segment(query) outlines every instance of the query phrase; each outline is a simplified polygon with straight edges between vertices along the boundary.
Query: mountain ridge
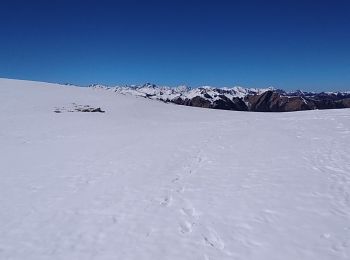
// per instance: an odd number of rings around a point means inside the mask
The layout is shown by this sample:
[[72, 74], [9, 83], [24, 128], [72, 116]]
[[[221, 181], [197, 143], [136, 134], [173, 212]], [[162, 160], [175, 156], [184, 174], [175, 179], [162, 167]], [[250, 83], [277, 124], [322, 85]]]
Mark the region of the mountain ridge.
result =
[[271, 87], [265, 88], [245, 88], [237, 86], [230, 88], [222, 88], [206, 86], [191, 88], [184, 86], [174, 87], [158, 86], [154, 84], [147, 83], [143, 85], [135, 85], [110, 87], [102, 85], [90, 85], [90, 87], [113, 91], [118, 94], [137, 96], [169, 103], [181, 105], [227, 110], [265, 112], [285, 112], [320, 109], [329, 109], [350, 108], [350, 91], [340, 92], [310, 92], [299, 90], [289, 92]]

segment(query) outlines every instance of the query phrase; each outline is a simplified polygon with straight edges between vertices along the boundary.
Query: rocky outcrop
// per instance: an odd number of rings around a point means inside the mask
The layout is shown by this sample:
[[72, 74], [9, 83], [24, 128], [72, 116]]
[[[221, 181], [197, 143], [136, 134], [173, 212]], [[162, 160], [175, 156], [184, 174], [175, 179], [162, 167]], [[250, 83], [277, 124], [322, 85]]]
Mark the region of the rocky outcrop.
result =
[[197, 107], [208, 108], [217, 109], [228, 110], [243, 111], [247, 111], [248, 109], [247, 105], [245, 103], [242, 98], [233, 98], [232, 100], [225, 96], [221, 95], [220, 94], [220, 99], [217, 99], [212, 102], [209, 100], [199, 96], [197, 96], [191, 99], [185, 98], [187, 99], [183, 99], [179, 97], [175, 99], [171, 100], [166, 100], [166, 102], [169, 102], [174, 103], [180, 105], [192, 106]]
[[265, 112], [286, 112], [306, 110], [321, 109], [329, 109], [350, 108], [350, 97], [346, 94], [328, 94], [324, 93], [303, 95], [304, 94], [296, 94], [288, 95], [288, 93], [279, 93], [272, 91], [267, 91], [262, 94], [249, 96], [246, 97], [246, 98], [250, 111]]
[[99, 107], [95, 108], [88, 105], [80, 105], [73, 103], [72, 104], [70, 107], [56, 107], [54, 110], [55, 113], [70, 112], [87, 112], [100, 113], [104, 113], [106, 112]]
[[75, 111], [78, 112], [93, 112], [104, 113], [106, 112], [99, 107], [97, 108], [87, 107], [83, 107], [85, 108], [76, 108]]
[[223, 95], [219, 95], [220, 99], [214, 101], [213, 104], [212, 108], [217, 109], [229, 110], [242, 111], [247, 111], [248, 109], [247, 105], [246, 104], [243, 100], [242, 98], [235, 97], [231, 99]]
[[210, 108], [211, 106], [211, 102], [208, 100], [199, 96], [197, 96], [191, 99], [186, 100], [185, 105], [197, 107]]
[[283, 96], [280, 94], [272, 91], [268, 91], [260, 95], [248, 96], [247, 98], [250, 108], [249, 110], [253, 111], [262, 112], [287, 112], [292, 111], [307, 110], [314, 109], [314, 105], [310, 103], [310, 104], [302, 97], [295, 97]]

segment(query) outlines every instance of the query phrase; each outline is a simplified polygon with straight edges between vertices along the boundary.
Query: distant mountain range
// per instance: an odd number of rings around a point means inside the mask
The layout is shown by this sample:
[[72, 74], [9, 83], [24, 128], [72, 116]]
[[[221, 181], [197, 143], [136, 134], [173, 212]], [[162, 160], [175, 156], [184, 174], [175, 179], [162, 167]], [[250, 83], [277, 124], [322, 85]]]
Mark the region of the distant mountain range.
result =
[[350, 108], [350, 91], [346, 92], [305, 92], [301, 91], [287, 92], [281, 89], [269, 88], [262, 89], [237, 87], [229, 88], [216, 88], [207, 86], [195, 88], [191, 88], [184, 86], [174, 87], [163, 87], [148, 83], [143, 85], [138, 85], [109, 87], [101, 85], [91, 85], [90, 87], [112, 91], [119, 94], [137, 96], [160, 101], [182, 105], [207, 108], [242, 111], [271, 112], [283, 112], [318, 109], [329, 109]]

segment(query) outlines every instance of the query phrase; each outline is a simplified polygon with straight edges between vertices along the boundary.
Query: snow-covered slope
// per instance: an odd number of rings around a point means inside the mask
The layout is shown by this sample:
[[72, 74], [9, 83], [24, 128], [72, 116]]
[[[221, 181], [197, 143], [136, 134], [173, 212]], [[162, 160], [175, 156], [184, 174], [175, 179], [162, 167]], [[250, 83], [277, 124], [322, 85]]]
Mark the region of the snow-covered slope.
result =
[[[315, 259], [350, 259], [350, 109], [292, 113], [250, 113], [203, 109], [160, 103], [93, 89], [34, 82], [0, 79], [0, 259], [228, 259], [306, 260]], [[105, 113], [67, 112], [86, 105], [100, 107]], [[60, 107], [61, 113], [53, 112]]]

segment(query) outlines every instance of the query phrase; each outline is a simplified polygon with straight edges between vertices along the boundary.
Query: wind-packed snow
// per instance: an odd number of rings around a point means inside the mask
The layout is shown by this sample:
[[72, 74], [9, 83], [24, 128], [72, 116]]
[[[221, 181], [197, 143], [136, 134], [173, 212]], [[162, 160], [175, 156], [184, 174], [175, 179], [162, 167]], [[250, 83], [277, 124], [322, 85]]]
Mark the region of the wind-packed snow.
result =
[[[0, 79], [0, 259], [188, 259], [297, 260], [350, 259], [350, 109], [280, 113], [256, 113], [213, 110], [173, 105], [96, 89], [23, 81]], [[64, 112], [75, 106], [101, 107], [106, 113]], [[61, 113], [54, 113], [55, 108], [67, 108]]]

